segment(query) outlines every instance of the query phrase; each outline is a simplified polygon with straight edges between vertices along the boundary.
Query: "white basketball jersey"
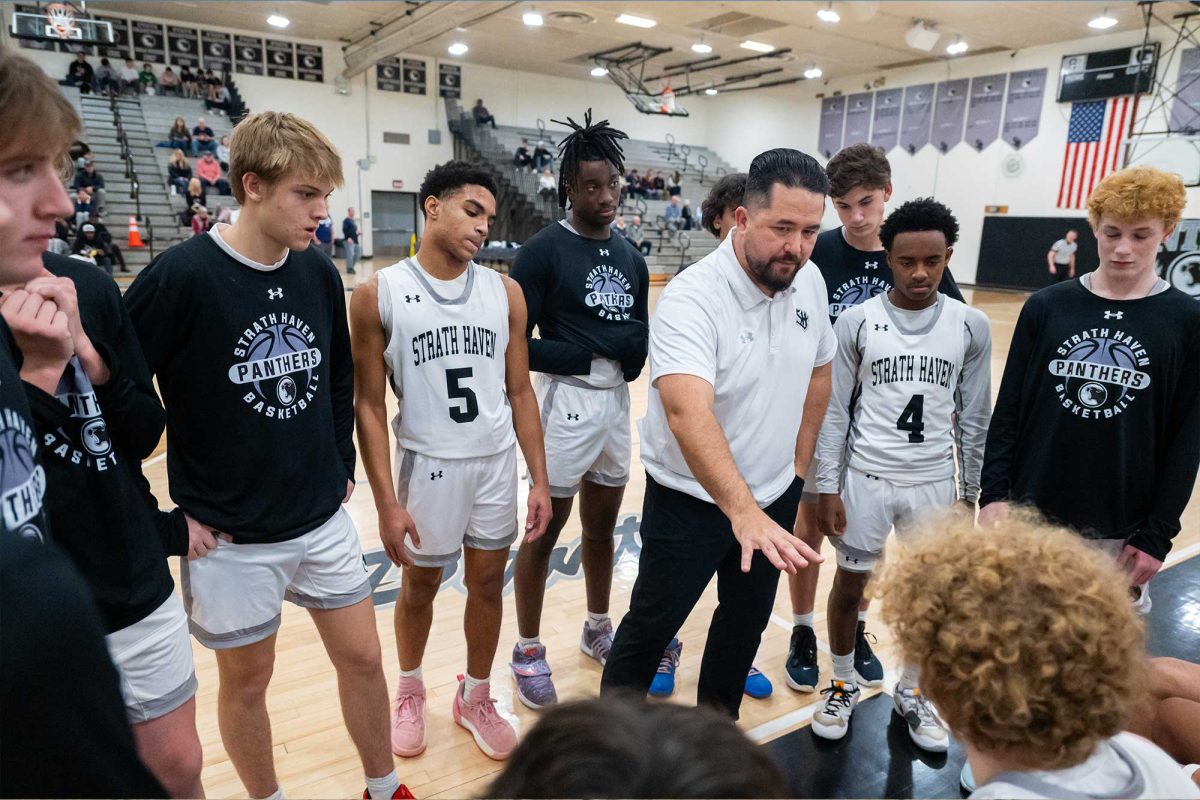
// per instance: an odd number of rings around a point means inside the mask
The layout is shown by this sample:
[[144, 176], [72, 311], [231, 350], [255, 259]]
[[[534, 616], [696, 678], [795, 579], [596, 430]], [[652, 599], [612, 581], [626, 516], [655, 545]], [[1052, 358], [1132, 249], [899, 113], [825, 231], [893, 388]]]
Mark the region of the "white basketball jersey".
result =
[[438, 458], [473, 458], [494, 455], [514, 445], [515, 435], [505, 384], [505, 356], [509, 338], [509, 302], [500, 274], [470, 262], [459, 296], [444, 296], [445, 289], [436, 289], [415, 258], [406, 259], [378, 273], [379, 312], [388, 339], [383, 358], [400, 405], [392, 426], [400, 448]]
[[850, 439], [850, 464], [861, 471], [899, 483], [914, 484], [945, 479], [954, 475], [954, 416], [956, 412], [956, 395], [965, 357], [964, 331], [966, 304], [939, 294], [939, 308], [932, 322], [920, 331], [906, 333], [889, 313], [882, 293], [862, 303], [865, 319], [858, 338], [861, 355], [858, 378], [858, 393]]

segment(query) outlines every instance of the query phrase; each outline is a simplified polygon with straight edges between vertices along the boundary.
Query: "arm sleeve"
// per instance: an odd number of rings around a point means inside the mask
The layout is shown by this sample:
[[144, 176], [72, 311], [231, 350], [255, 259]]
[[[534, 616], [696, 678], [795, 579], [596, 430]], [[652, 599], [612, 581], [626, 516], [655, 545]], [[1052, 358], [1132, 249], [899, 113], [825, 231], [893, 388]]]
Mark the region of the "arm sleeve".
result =
[[592, 353], [587, 349], [573, 343], [532, 337], [535, 326], [540, 326], [544, 300], [549, 290], [549, 269], [535, 246], [526, 245], [517, 252], [510, 275], [521, 286], [528, 312], [527, 329], [530, 369], [537, 372], [565, 375], [587, 375], [591, 370]]
[[636, 256], [635, 261], [639, 284], [639, 289], [634, 301], [632, 320], [639, 323], [640, 338], [634, 355], [622, 363], [623, 375], [626, 382], [633, 382], [642, 373], [648, 354], [649, 323], [648, 306], [649, 274], [646, 262], [639, 252]]
[[186, 519], [182, 509], [176, 508], [169, 512], [161, 510], [159, 502], [152, 492], [150, 484], [139, 463], [136, 469], [131, 470], [132, 476], [139, 492], [151, 510], [157, 533], [167, 556], [187, 556], [189, 549], [189, 539]]
[[990, 379], [991, 341], [987, 317], [975, 309], [968, 309], [964, 334], [966, 345], [964, 364], [955, 395], [956, 411], [954, 430], [959, 461], [959, 498], [973, 503], [977, 501], [985, 446], [991, 413], [991, 390]]
[[1007, 501], [1010, 497], [1012, 478], [1011, 473], [1021, 412], [1026, 371], [1029, 367], [1040, 326], [1036, 311], [1027, 301], [1019, 316], [1014, 330], [1009, 352], [987, 434], [983, 465], [980, 481], [981, 491], [979, 503], [983, 506], [995, 501]]
[[354, 424], [354, 374], [345, 299], [340, 279], [331, 264], [326, 264], [330, 277], [331, 306], [333, 313], [332, 323], [330, 377], [334, 432], [338, 451], [346, 471], [346, 477], [353, 481], [355, 474], [356, 452], [353, 440]]
[[964, 298], [948, 266], [944, 271], [941, 281], [938, 288], [939, 292], [948, 296], [961, 302], [965, 302]]
[[661, 296], [654, 316], [650, 323], [649, 346], [652, 384], [665, 375], [676, 374], [693, 375], [715, 385], [717, 349], [717, 323], [710, 315], [710, 304], [704, 302], [704, 298], [690, 290], [667, 291]]
[[97, 349], [109, 367], [110, 377], [106, 384], [96, 387], [97, 396], [104, 413], [109, 433], [116, 444], [129, 456], [140, 460], [149, 456], [158, 445], [165, 426], [165, 412], [154, 387], [127, 310], [121, 302], [118, 287], [110, 282], [106, 286], [106, 303], [116, 318], [111, 343], [97, 343]]
[[182, 329], [184, 321], [179, 318], [180, 309], [172, 283], [168, 278], [170, 271], [160, 257], [139, 274], [124, 296], [124, 302], [150, 376], [157, 375], [162, 371], [175, 349], [178, 333]]
[[854, 308], [842, 313], [833, 329], [836, 348], [832, 362], [832, 387], [829, 405], [819, 433], [816, 451], [817, 464], [816, 479], [816, 491], [821, 494], [835, 494], [839, 492], [846, 452], [845, 445], [850, 422], [850, 407], [858, 391], [858, 374], [862, 356], [857, 341], [866, 318]]
[[1165, 451], [1157, 470], [1154, 504], [1150, 519], [1129, 539], [1129, 544], [1160, 560], [1164, 561], [1171, 548], [1173, 539], [1181, 530], [1181, 517], [1191, 497], [1200, 463], [1200, 334], [1193, 337], [1192, 347], [1183, 357], [1179, 380], [1174, 389], [1163, 436]]

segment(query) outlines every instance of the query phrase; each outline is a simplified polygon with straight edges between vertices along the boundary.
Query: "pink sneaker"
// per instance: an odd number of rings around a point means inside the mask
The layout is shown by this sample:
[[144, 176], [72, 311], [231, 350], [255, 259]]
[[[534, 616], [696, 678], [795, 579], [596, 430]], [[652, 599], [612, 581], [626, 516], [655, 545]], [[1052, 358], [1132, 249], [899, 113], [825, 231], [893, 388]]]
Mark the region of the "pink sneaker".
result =
[[499, 715], [495, 708], [495, 700], [490, 697], [490, 686], [487, 682], [476, 687], [469, 698], [463, 698], [464, 682], [462, 676], [459, 676], [459, 687], [455, 695], [453, 705], [453, 716], [456, 723], [470, 732], [479, 748], [489, 757], [495, 760], [506, 760], [516, 745], [516, 734], [512, 726]]
[[425, 704], [427, 695], [421, 679], [400, 677], [398, 684], [391, 722], [391, 746], [393, 754], [403, 757], [414, 757], [420, 755], [426, 748]]

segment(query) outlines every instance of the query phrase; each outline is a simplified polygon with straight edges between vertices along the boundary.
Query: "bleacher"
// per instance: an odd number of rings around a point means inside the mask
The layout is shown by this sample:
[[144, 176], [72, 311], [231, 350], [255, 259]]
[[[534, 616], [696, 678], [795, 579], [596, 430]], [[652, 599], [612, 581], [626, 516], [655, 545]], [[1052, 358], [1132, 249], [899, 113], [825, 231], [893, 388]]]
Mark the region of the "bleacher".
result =
[[[228, 117], [206, 111], [202, 100], [160, 95], [153, 97], [141, 97], [142, 115], [146, 128], [150, 133], [152, 145], [168, 139], [167, 134], [177, 117], [183, 117], [189, 130], [195, 126], [198, 117], [205, 117], [207, 124], [214, 132], [214, 139], [219, 142], [221, 137], [232, 133], [233, 123]], [[232, 196], [217, 194], [215, 189], [210, 187], [207, 191], [207, 206], [210, 212], [210, 219], [215, 219], [219, 207], [236, 207], [236, 202]], [[158, 172], [162, 185], [166, 186], [168, 172], [167, 163], [174, 150], [166, 147], [153, 147]], [[185, 210], [183, 197], [168, 191], [169, 200], [176, 215]], [[184, 152], [193, 167], [196, 161], [191, 152]], [[186, 238], [191, 236], [190, 229], [182, 229]]]

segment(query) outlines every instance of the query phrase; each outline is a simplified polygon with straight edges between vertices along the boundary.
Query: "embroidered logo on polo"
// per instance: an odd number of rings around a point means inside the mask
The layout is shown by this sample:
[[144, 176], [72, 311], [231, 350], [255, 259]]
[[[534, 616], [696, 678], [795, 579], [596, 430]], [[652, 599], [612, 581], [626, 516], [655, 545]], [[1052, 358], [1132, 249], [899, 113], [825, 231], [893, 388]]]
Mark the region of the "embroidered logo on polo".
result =
[[70, 409], [70, 419], [58, 430], [44, 433], [42, 444], [49, 455], [75, 465], [82, 465], [97, 471], [105, 471], [115, 466], [117, 460], [93, 386], [76, 358], [72, 357], [61, 379], [56, 391], [56, 398]]
[[831, 299], [828, 309], [829, 316], [835, 320], [844, 311], [862, 303], [874, 296], [887, 291], [891, 288], [891, 284], [883, 278], [871, 275], [859, 275], [843, 283], [830, 295]]
[[1133, 402], [1138, 392], [1150, 386], [1151, 379], [1146, 369], [1150, 364], [1149, 354], [1137, 339], [1121, 330], [1104, 327], [1086, 330], [1065, 340], [1055, 351], [1060, 357], [1049, 362], [1048, 369], [1059, 381], [1054, 388], [1062, 406], [1073, 414], [1085, 419], [1109, 419], [1121, 413]]
[[42, 510], [46, 484], [44, 468], [36, 462], [36, 444], [33, 430], [24, 417], [13, 409], [4, 408], [0, 410], [0, 501], [5, 531], [42, 542], [44, 537], [36, 522]]
[[808, 314], [804, 311], [796, 308], [796, 322], [803, 330], [807, 330], [809, 319]]
[[243, 401], [258, 413], [272, 419], [289, 419], [304, 411], [315, 398], [320, 378], [317, 368], [322, 362], [322, 352], [313, 346], [317, 336], [307, 323], [290, 313], [274, 313], [261, 316], [243, 331], [232, 353], [237, 360], [227, 372], [230, 382], [244, 388]]
[[585, 304], [590, 308], [595, 309], [600, 318], [610, 320], [630, 320], [634, 298], [631, 291], [631, 284], [624, 274], [610, 265], [601, 264], [591, 270], [585, 280]]

